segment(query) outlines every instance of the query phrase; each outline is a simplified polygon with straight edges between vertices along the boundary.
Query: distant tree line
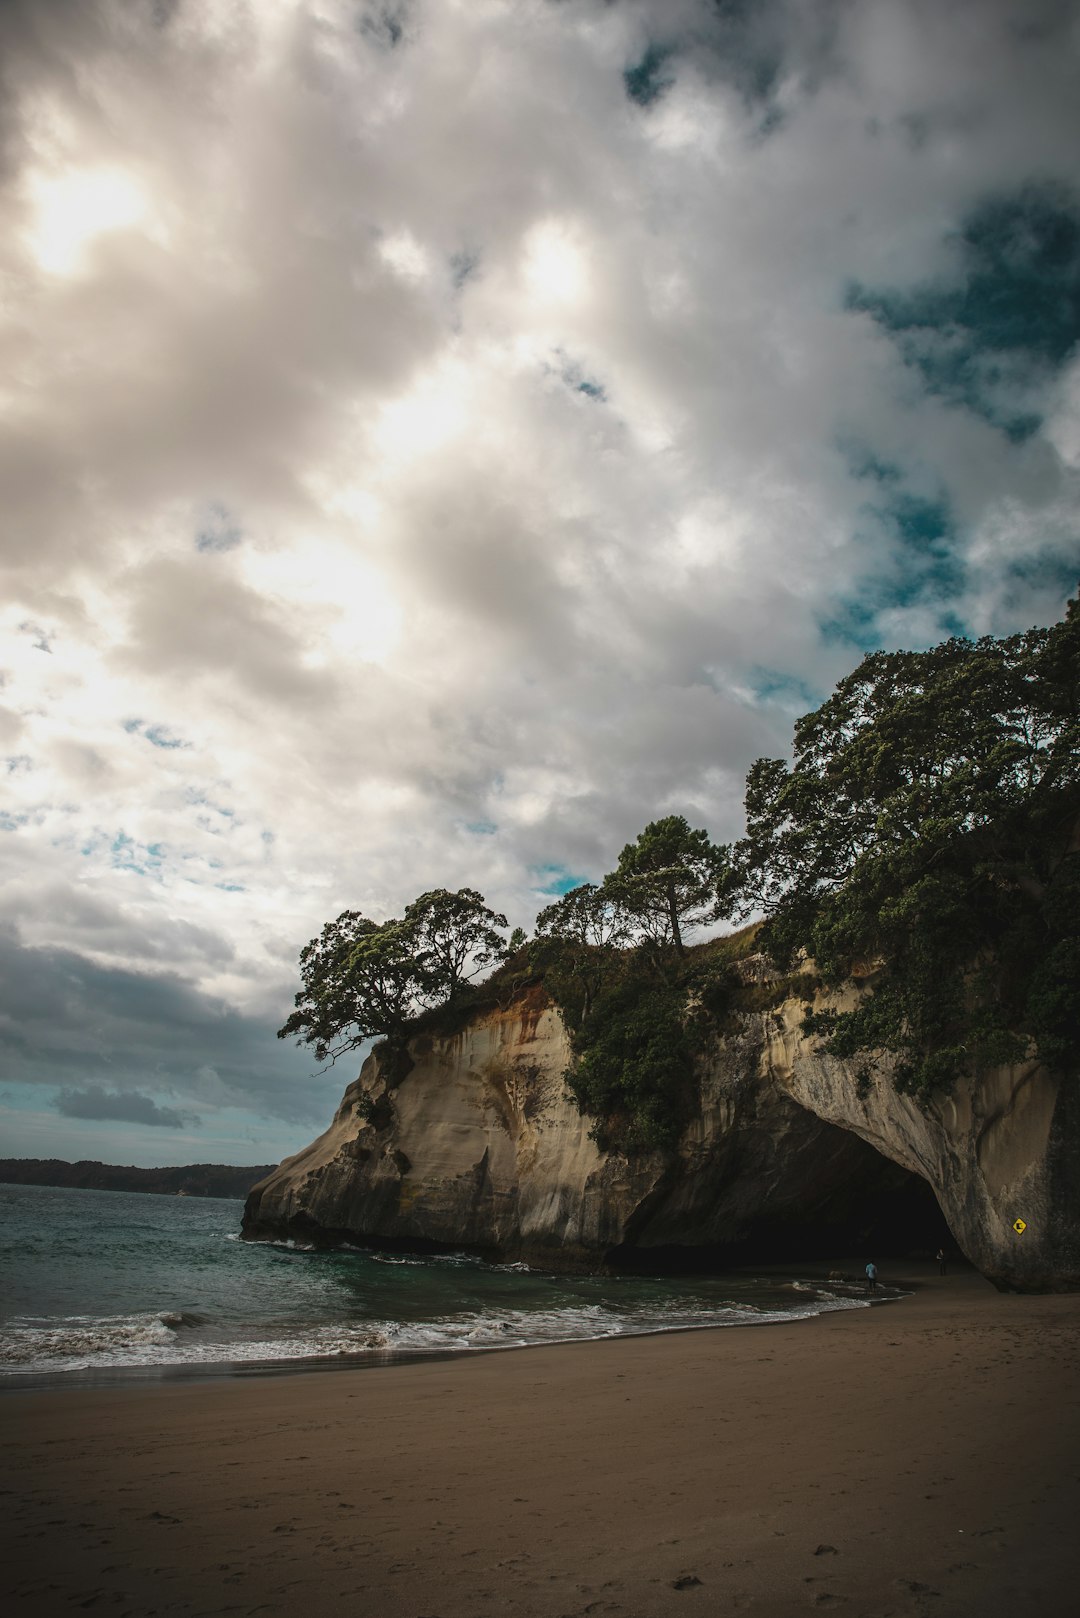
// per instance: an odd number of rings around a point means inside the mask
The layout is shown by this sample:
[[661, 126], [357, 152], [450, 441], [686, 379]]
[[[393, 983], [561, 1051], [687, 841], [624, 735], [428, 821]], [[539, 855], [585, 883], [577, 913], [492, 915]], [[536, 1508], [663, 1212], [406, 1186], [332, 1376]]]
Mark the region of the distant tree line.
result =
[[0, 1182], [74, 1189], [134, 1192], [173, 1196], [179, 1195], [243, 1199], [254, 1184], [264, 1178], [275, 1168], [274, 1164], [247, 1166], [207, 1164], [146, 1168], [105, 1164], [95, 1160], [81, 1160], [73, 1163], [62, 1160], [0, 1159]]
[[376, 923], [355, 912], [343, 912], [301, 955], [302, 990], [280, 1036], [295, 1036], [325, 1061], [375, 1036], [400, 1045], [420, 1011], [457, 1001], [479, 975], [514, 958], [540, 974], [565, 1014], [576, 1054], [568, 1079], [581, 1105], [629, 1147], [669, 1143], [685, 1118], [687, 1079], [702, 1029], [731, 1006], [731, 948], [717, 944], [688, 949], [691, 935], [720, 922], [764, 918], [755, 942], [784, 970], [806, 955], [826, 986], [842, 984], [857, 964], [872, 987], [850, 1010], [807, 1017], [832, 1053], [857, 1061], [864, 1082], [881, 1056], [890, 1055], [899, 1088], [924, 1095], [983, 1065], [1034, 1056], [1062, 1068], [1080, 1059], [1080, 609], [1072, 601], [1061, 624], [1002, 639], [952, 639], [926, 652], [871, 653], [820, 708], [796, 722], [792, 763], [761, 758], [746, 778], [746, 835], [732, 846], [717, 845], [677, 814], [649, 823], [600, 883], [579, 885], [540, 912], [528, 951], [520, 928], [505, 941], [506, 922], [474, 889], [426, 892], [398, 919]]

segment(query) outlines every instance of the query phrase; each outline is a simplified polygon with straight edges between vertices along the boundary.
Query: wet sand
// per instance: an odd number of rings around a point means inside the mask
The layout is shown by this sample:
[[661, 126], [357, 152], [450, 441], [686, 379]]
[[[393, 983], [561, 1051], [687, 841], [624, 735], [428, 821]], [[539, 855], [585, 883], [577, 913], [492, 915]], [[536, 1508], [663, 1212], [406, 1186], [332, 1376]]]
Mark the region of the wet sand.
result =
[[848, 1617], [1061, 1618], [1078, 1610], [1080, 1578], [1080, 1297], [1002, 1297], [970, 1272], [940, 1279], [913, 1265], [884, 1267], [885, 1280], [917, 1279], [918, 1294], [895, 1304], [798, 1323], [542, 1348], [360, 1372], [2, 1394], [3, 1611], [31, 1618], [63, 1614], [315, 1614], [322, 1618], [464, 1618], [490, 1614], [640, 1618], [747, 1613], [763, 1618], [836, 1610]]

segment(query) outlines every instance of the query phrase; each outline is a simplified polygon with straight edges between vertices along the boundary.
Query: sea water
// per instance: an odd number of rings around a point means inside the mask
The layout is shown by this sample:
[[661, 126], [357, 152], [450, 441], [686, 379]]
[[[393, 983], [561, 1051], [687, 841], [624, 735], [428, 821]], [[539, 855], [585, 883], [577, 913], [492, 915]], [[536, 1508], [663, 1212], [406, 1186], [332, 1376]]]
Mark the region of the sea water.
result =
[[240, 1242], [241, 1201], [0, 1184], [0, 1380], [138, 1368], [280, 1367], [311, 1362], [380, 1363], [410, 1355], [511, 1347], [704, 1327], [759, 1324], [870, 1305], [856, 1289], [794, 1276], [567, 1277], [513, 1265], [489, 1264], [463, 1254], [417, 1257], [350, 1249], [307, 1251], [285, 1244]]

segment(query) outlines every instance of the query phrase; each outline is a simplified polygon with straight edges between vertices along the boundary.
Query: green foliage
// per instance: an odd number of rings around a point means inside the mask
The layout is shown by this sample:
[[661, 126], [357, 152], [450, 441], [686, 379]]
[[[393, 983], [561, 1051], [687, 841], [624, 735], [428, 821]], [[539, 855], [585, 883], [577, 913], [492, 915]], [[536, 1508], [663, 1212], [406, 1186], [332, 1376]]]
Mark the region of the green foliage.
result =
[[685, 951], [684, 933], [719, 918], [718, 892], [725, 883], [730, 849], [713, 845], [704, 830], [692, 830], [684, 817], [672, 815], [648, 824], [636, 841], [623, 847], [615, 872], [605, 879], [605, 891], [626, 916], [640, 940], [659, 954], [669, 945], [681, 957]]
[[566, 1074], [566, 1082], [581, 1109], [598, 1119], [591, 1133], [602, 1147], [619, 1146], [627, 1151], [672, 1146], [689, 1116], [693, 1091], [693, 1048], [686, 1024], [684, 990], [645, 980], [629, 963], [625, 977], [608, 988], [595, 1005], [592, 1017], [572, 1036], [576, 1060]]
[[606, 888], [587, 883], [573, 889], [538, 914], [535, 939], [529, 950], [534, 966], [543, 973], [550, 992], [560, 1006], [569, 1027], [578, 1028], [588, 1019], [597, 996], [608, 982], [623, 969], [622, 952], [629, 938], [626, 916]]
[[298, 1044], [313, 1046], [318, 1061], [335, 1058], [374, 1037], [386, 1038], [394, 1046], [402, 1046], [410, 1023], [424, 1008], [455, 1001], [470, 976], [506, 953], [498, 929], [506, 927], [506, 919], [488, 909], [478, 891], [467, 889], [454, 893], [439, 889], [423, 894], [407, 908], [404, 917], [378, 924], [353, 911], [344, 912], [301, 951], [300, 966], [303, 985], [295, 1000], [295, 1010], [278, 1032], [278, 1038], [295, 1036]]
[[441, 889], [424, 893], [405, 909], [405, 924], [414, 931], [413, 947], [426, 975], [426, 991], [429, 997], [453, 1000], [464, 982], [479, 971], [501, 959], [506, 951], [500, 930], [507, 927], [507, 918], [488, 909], [480, 892], [465, 888], [456, 892]]
[[924, 1095], [985, 1064], [1019, 1059], [1030, 1050], [1060, 1067], [1080, 1058], [1080, 941], [1077, 832], [1080, 821], [1080, 613], [1072, 602], [1063, 624], [1002, 639], [951, 640], [924, 653], [875, 653], [865, 659], [822, 707], [796, 724], [794, 765], [759, 759], [746, 781], [747, 836], [733, 851], [742, 904], [768, 915], [762, 943], [782, 962], [805, 949], [828, 984], [839, 984], [858, 962], [875, 973], [873, 988], [853, 1010], [810, 1020], [835, 1055], [852, 1058], [886, 1052], [896, 1055], [898, 1087]]
[[333, 1060], [370, 1038], [382, 1036], [399, 1043], [409, 1020], [430, 988], [428, 975], [418, 953], [416, 930], [400, 920], [377, 924], [355, 911], [345, 911], [300, 953], [302, 988], [295, 998], [295, 1009], [278, 1033], [278, 1038], [296, 1037], [298, 1044], [313, 1046], [318, 1061]]
[[[732, 964], [736, 952], [715, 947], [726, 940], [688, 952], [677, 971], [660, 970], [648, 947], [584, 946], [564, 944], [562, 954], [548, 957], [543, 984], [559, 1005], [570, 1032], [574, 1059], [564, 1078], [580, 1109], [595, 1119], [590, 1135], [603, 1147], [632, 1151], [673, 1148], [696, 1106], [695, 1059], [708, 1032], [715, 1032], [730, 1013], [736, 985]], [[591, 973], [588, 1000], [582, 979]]]
[[673, 816], [651, 824], [620, 856], [618, 867], [601, 885], [583, 884], [540, 912], [530, 955], [570, 1029], [575, 1059], [565, 1078], [581, 1110], [596, 1118], [592, 1134], [601, 1144], [631, 1150], [672, 1147], [688, 1120], [694, 1090], [693, 1060], [702, 1023], [729, 1010], [730, 973], [727, 955], [711, 944], [689, 958], [682, 934], [716, 917], [719, 887], [727, 875], [727, 850], [712, 846], [705, 831], [693, 831], [683, 817]]

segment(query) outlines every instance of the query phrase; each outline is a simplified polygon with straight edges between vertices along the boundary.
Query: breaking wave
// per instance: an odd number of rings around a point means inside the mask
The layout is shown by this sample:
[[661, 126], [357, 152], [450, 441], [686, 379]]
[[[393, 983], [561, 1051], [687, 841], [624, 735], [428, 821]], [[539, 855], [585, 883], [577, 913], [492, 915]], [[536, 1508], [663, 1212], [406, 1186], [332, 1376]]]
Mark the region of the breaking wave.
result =
[[512, 1309], [470, 1312], [426, 1321], [367, 1320], [354, 1325], [316, 1324], [270, 1332], [252, 1327], [242, 1330], [189, 1310], [101, 1318], [84, 1316], [46, 1323], [13, 1319], [0, 1336], [0, 1364], [7, 1373], [87, 1370], [102, 1367], [232, 1364], [297, 1360], [357, 1358], [528, 1346], [730, 1326], [762, 1325], [805, 1318], [832, 1310], [870, 1307], [869, 1300], [818, 1295], [785, 1309], [761, 1309], [746, 1301], [715, 1309], [668, 1307], [616, 1310], [602, 1303], [551, 1309]]

